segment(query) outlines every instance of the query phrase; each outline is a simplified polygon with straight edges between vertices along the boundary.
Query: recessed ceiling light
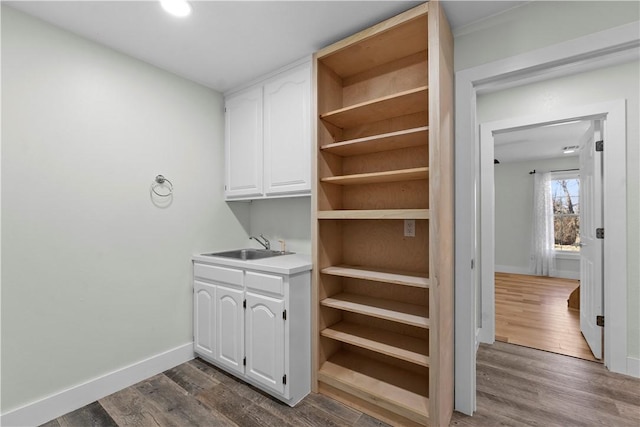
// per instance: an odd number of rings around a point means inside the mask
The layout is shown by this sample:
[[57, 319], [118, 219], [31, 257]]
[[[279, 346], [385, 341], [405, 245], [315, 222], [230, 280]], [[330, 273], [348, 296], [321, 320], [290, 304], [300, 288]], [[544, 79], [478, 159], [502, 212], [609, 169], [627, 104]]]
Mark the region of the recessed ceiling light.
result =
[[570, 154], [575, 152], [579, 147], [580, 146], [569, 146], [563, 147], [563, 153], [566, 154]]
[[175, 16], [180, 17], [185, 17], [190, 14], [192, 9], [189, 3], [185, 0], [160, 0], [161, 5], [165, 11]]

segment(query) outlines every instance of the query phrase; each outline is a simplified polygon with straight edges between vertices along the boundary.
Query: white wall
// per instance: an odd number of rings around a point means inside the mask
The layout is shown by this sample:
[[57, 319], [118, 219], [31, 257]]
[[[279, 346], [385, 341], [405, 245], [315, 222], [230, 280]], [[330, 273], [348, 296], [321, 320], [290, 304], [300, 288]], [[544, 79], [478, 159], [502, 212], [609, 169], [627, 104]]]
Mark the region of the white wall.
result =
[[501, 14], [456, 30], [454, 34], [455, 38], [455, 71], [473, 67], [559, 43], [607, 29], [638, 21], [640, 17], [640, 3], [635, 1], [565, 1], [556, 0], [552, 1], [532, 1], [520, 7], [514, 8]]
[[[579, 167], [579, 159], [575, 156], [562, 158], [503, 163], [494, 166], [495, 200], [495, 267], [498, 272], [529, 274], [529, 264], [532, 233], [533, 211], [533, 176], [528, 173], [533, 170], [544, 171], [570, 169]], [[579, 279], [579, 258], [570, 259], [556, 256], [557, 277]]]
[[[191, 254], [245, 245], [249, 226], [248, 205], [231, 207], [223, 201], [223, 98], [218, 93], [34, 19], [2, 5], [2, 356], [2, 413], [191, 341], [192, 337]], [[149, 187], [156, 174], [164, 174], [175, 186], [174, 202], [163, 210], [150, 202]]]
[[640, 262], [640, 185], [640, 128], [639, 124], [640, 110], [640, 62], [633, 62], [515, 88], [478, 96], [477, 107], [479, 123], [494, 121], [509, 118], [559, 111], [566, 107], [583, 105], [620, 99], [626, 99], [627, 117], [627, 143], [626, 147], [627, 161], [626, 167], [627, 179], [627, 227], [628, 233], [627, 246], [628, 324], [628, 356], [640, 359]]
[[[287, 198], [266, 200], [256, 200], [251, 202], [250, 213], [250, 234], [257, 237], [262, 233], [270, 240], [272, 249], [280, 249], [279, 239], [285, 240], [287, 251], [303, 254], [311, 254], [311, 206], [310, 197]], [[246, 244], [252, 247], [261, 247], [258, 243], [252, 240]], [[232, 205], [245, 202], [231, 202]]]

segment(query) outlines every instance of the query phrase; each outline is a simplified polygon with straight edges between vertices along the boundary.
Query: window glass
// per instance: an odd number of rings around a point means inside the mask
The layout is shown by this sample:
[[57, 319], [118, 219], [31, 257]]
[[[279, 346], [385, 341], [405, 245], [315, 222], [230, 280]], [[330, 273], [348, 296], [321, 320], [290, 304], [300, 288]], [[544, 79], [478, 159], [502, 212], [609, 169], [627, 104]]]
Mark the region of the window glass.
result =
[[580, 247], [579, 219], [580, 209], [580, 183], [579, 178], [569, 178], [567, 179], [556, 179], [551, 181], [551, 187], [554, 216], [554, 226], [555, 250], [560, 251], [565, 251], [578, 252]]

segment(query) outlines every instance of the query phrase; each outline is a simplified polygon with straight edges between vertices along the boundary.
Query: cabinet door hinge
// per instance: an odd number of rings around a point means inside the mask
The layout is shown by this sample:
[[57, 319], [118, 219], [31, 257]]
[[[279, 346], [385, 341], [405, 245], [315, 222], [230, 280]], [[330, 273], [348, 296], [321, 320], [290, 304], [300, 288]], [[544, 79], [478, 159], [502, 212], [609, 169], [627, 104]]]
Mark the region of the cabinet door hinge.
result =
[[287, 312], [288, 311], [284, 310], [282, 316], [285, 321], [287, 318]]
[[599, 239], [604, 239], [604, 228], [597, 228], [596, 231], [596, 238]]
[[604, 327], [604, 321], [605, 323], [604, 317], [603, 315], [599, 315], [597, 316], [596, 317], [596, 325], [602, 327]]
[[243, 308], [246, 309], [246, 300], [247, 299], [243, 300]]
[[243, 366], [246, 366], [246, 357], [244, 357], [243, 360]]
[[283, 377], [282, 381], [283, 385], [286, 385], [287, 381], [287, 375], [285, 375], [287, 374], [283, 375]]
[[602, 140], [595, 142], [595, 151], [598, 152], [603, 152], [603, 147], [604, 141]]

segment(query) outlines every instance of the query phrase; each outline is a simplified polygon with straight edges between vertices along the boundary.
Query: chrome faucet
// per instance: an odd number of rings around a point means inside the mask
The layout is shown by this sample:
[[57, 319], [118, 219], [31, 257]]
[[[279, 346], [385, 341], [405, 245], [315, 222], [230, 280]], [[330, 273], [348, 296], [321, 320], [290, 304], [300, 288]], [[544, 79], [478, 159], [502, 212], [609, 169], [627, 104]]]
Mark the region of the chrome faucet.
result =
[[260, 236], [264, 241], [264, 242], [259, 239], [259, 238], [252, 236], [250, 236], [250, 239], [254, 239], [255, 240], [263, 246], [266, 250], [270, 250], [270, 241], [262, 234], [260, 234]]

